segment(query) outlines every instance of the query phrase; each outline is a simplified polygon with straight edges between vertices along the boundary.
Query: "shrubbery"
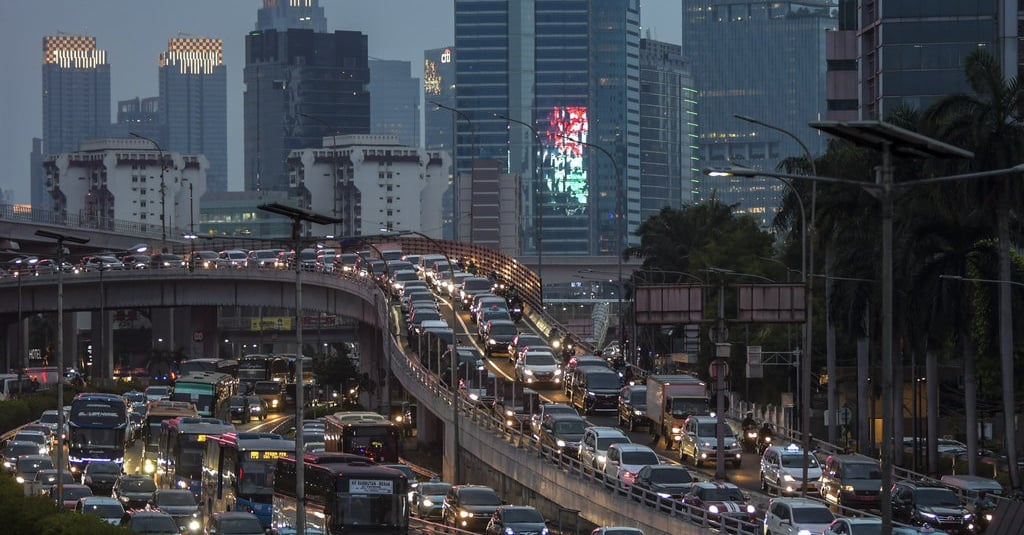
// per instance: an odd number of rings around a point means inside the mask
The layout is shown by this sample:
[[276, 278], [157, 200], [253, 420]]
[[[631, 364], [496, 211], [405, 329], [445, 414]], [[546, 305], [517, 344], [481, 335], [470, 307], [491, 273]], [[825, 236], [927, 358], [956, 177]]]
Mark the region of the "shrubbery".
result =
[[58, 512], [53, 501], [47, 497], [25, 497], [23, 488], [9, 474], [3, 473], [0, 477], [0, 516], [4, 524], [3, 531], [7, 533], [42, 535], [123, 535], [130, 532], [125, 528], [111, 525], [97, 517], [69, 512]]

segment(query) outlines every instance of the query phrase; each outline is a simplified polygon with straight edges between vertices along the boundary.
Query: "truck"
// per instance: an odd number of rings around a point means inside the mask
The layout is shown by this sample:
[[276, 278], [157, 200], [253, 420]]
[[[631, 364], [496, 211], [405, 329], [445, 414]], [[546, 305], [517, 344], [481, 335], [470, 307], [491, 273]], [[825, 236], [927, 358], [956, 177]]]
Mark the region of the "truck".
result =
[[706, 383], [695, 376], [687, 374], [675, 375], [648, 375], [647, 380], [647, 412], [650, 423], [650, 432], [655, 443], [663, 437], [668, 449], [676, 449], [681, 439], [684, 421], [691, 415], [707, 414], [709, 409], [709, 396]]

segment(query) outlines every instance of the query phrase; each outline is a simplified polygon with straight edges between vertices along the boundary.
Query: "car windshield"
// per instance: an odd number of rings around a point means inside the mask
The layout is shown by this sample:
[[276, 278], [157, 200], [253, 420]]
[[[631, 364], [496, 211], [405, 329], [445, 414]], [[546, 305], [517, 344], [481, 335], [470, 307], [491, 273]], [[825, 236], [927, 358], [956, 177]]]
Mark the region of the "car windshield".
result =
[[689, 483], [694, 480], [688, 471], [684, 469], [669, 469], [667, 470], [652, 470], [651, 473], [650, 479], [652, 483], [668, 484]]
[[929, 506], [952, 507], [957, 507], [962, 504], [955, 493], [950, 490], [941, 488], [931, 488], [927, 489], [918, 489], [915, 494], [915, 500], [918, 505]]
[[226, 256], [230, 259], [234, 259], [243, 260], [247, 258], [246, 252], [238, 251], [229, 251]]
[[561, 414], [576, 415], [578, 414], [574, 408], [568, 406], [558, 405], [551, 405], [553, 406], [548, 406], [543, 409], [545, 415], [556, 415]]
[[828, 508], [823, 506], [819, 507], [812, 507], [796, 508], [792, 510], [793, 524], [830, 524], [835, 518], [833, 514]]
[[123, 481], [120, 487], [122, 491], [133, 492], [154, 492], [156, 488], [154, 481], [147, 478], [133, 478]]
[[881, 479], [881, 472], [879, 467], [873, 464], [863, 463], [855, 463], [849, 464], [843, 469], [843, 477], [846, 479], [866, 479], [868, 480]]
[[491, 323], [487, 333], [493, 337], [501, 336], [500, 337], [514, 336], [517, 329], [515, 325], [510, 323]]
[[461, 496], [461, 503], [468, 505], [500, 505], [501, 501], [497, 494], [492, 489], [463, 489]]
[[22, 455], [29, 455], [38, 454], [40, 449], [38, 443], [28, 442], [20, 442], [16, 443], [10, 443], [4, 451], [4, 456], [9, 459], [14, 459]]
[[716, 488], [714, 489], [705, 489], [702, 495], [702, 499], [707, 502], [743, 502], [745, 499], [741, 491], [737, 488]]
[[[802, 468], [804, 457], [802, 454], [796, 454], [792, 455], [782, 455], [782, 466], [786, 468]], [[807, 455], [808, 463], [808, 468], [819, 468], [818, 461], [814, 455]]]
[[551, 354], [527, 354], [524, 359], [524, 364], [528, 365], [545, 366], [553, 366], [557, 365], [557, 362]]
[[516, 508], [514, 509], [509, 509], [504, 511], [504, 521], [507, 523], [524, 523], [528, 522], [533, 523], [543, 523], [545, 518], [536, 510], [532, 508]]
[[618, 443], [627, 443], [631, 442], [629, 438], [624, 436], [614, 436], [610, 437], [598, 437], [596, 440], [595, 446], [597, 450], [607, 450], [610, 445]]
[[115, 503], [96, 503], [98, 504], [88, 503], [83, 506], [83, 513], [99, 516], [103, 518], [116, 518], [120, 519], [124, 512], [123, 507]]
[[652, 451], [634, 451], [630, 452], [623, 452], [621, 456], [621, 463], [624, 465], [651, 465], [658, 464], [659, 460], [656, 453]]
[[133, 533], [178, 533], [178, 529], [173, 517], [166, 515], [146, 515], [144, 516], [133, 516], [130, 521], [129, 528]]
[[39, 419], [39, 422], [46, 424], [58, 424], [59, 414], [55, 411], [45, 411]]
[[556, 434], [564, 435], [565, 434], [583, 434], [588, 424], [584, 421], [580, 420], [570, 420], [566, 421], [556, 422], [553, 427]]
[[440, 496], [445, 494], [452, 485], [445, 483], [422, 483], [420, 486], [420, 493], [429, 496]]
[[34, 473], [42, 469], [53, 468], [53, 464], [51, 460], [47, 458], [43, 459], [24, 458], [20, 458], [17, 463], [17, 471], [25, 473]]
[[613, 373], [591, 373], [587, 379], [587, 387], [590, 389], [601, 389], [605, 390], [610, 389], [617, 389], [620, 387], [620, 383], [618, 375]]
[[630, 392], [630, 402], [635, 408], [639, 408], [646, 405], [646, 389], [635, 389]]
[[[717, 436], [717, 422], [712, 422], [710, 423], [703, 423], [698, 425], [697, 434], [699, 436], [705, 437], [709, 436], [712, 437]], [[725, 437], [734, 437], [735, 433], [729, 425], [723, 425]]]
[[86, 469], [86, 472], [90, 474], [118, 474], [122, 471], [120, 465], [113, 463], [95, 462], [89, 464]]
[[191, 492], [163, 492], [157, 497], [157, 506], [192, 506], [196, 505], [195, 499]]
[[255, 257], [261, 259], [273, 259], [277, 257], [277, 252], [272, 250], [259, 250], [255, 252]]
[[261, 533], [264, 531], [256, 517], [242, 517], [236, 518], [223, 519], [220, 524], [220, 533], [224, 535], [241, 534], [248, 534]]
[[245, 398], [237, 397], [233, 397], [229, 399], [229, 405], [232, 407], [243, 407], [246, 402]]

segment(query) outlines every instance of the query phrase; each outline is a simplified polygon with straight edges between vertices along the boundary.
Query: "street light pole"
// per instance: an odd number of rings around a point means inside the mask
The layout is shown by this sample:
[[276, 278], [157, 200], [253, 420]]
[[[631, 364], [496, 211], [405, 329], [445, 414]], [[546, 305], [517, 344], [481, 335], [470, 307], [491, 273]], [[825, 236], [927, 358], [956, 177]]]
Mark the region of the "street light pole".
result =
[[56, 351], [57, 383], [58, 433], [59, 439], [56, 456], [57, 482], [57, 508], [62, 509], [63, 489], [64, 457], [63, 453], [64, 445], [63, 435], [66, 422], [63, 408], [64, 404], [64, 356], [63, 352], [64, 338], [63, 305], [63, 268], [65, 242], [84, 244], [89, 242], [89, 238], [85, 238], [43, 230], [37, 230], [34, 235], [56, 240], [57, 249], [56, 253], [58, 285], [57, 290], [57, 344]]
[[543, 190], [542, 186], [543, 176], [543, 143], [539, 133], [535, 127], [525, 122], [495, 113], [495, 117], [526, 127], [532, 132], [540, 150], [535, 149], [533, 153], [538, 160], [534, 182], [534, 205], [536, 222], [535, 223], [535, 245], [537, 253], [537, 270], [540, 300], [543, 305], [543, 278], [542, 274], [543, 260]]
[[301, 243], [302, 225], [304, 221], [322, 225], [337, 223], [337, 218], [332, 217], [291, 206], [277, 203], [257, 205], [259, 209], [287, 217], [292, 220], [292, 238], [294, 246], [295, 280], [295, 330], [297, 347], [295, 369], [296, 381], [295, 402], [296, 406], [295, 423], [296, 434], [295, 439], [296, 478], [296, 501], [301, 506], [296, 507], [296, 535], [303, 535], [305, 531], [305, 509], [301, 504], [305, 504], [304, 481], [304, 440], [301, 432], [304, 415], [304, 374], [302, 336], [302, 264], [299, 257]]
[[[448, 106], [433, 100], [427, 101], [438, 107], [449, 111], [466, 121], [470, 128], [471, 134], [471, 150], [470, 191], [469, 214], [470, 224], [468, 240], [462, 240], [465, 241], [474, 242], [473, 235], [473, 212], [475, 184], [474, 178], [475, 174], [476, 150], [477, 136], [474, 123], [470, 117], [464, 112], [454, 107]], [[457, 172], [455, 177], [453, 177], [452, 192], [452, 235], [453, 239], [460, 239], [457, 227], [458, 214], [457, 212], [458, 184], [461, 180], [460, 173]], [[456, 156], [455, 166], [458, 171], [458, 160]], [[457, 152], [457, 147], [453, 146], [453, 151]]]
[[134, 132], [129, 133], [134, 137], [148, 141], [153, 144], [159, 153], [160, 165], [160, 193], [161, 215], [161, 228], [162, 248], [161, 252], [165, 252], [167, 239], [166, 222], [166, 194], [165, 171], [166, 165], [165, 163], [164, 152], [160, 145], [153, 139]]

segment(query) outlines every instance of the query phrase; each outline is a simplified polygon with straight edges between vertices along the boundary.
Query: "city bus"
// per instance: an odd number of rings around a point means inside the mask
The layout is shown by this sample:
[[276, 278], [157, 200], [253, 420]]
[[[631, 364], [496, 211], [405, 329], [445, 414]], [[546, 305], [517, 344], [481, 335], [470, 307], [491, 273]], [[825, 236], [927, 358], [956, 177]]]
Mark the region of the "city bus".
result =
[[112, 461], [123, 466], [129, 422], [126, 403], [122, 397], [116, 394], [82, 393], [73, 397], [68, 424], [69, 433], [68, 448], [68, 461], [72, 472], [80, 472], [87, 463], [94, 461]]
[[[397, 470], [356, 460], [343, 459], [339, 463], [328, 454], [327, 458], [320, 459], [307, 455], [304, 461], [304, 504], [307, 533], [317, 532], [329, 535], [404, 535], [409, 531], [408, 479]], [[296, 474], [297, 462], [294, 457], [288, 456], [279, 460], [274, 481], [272, 528], [282, 531], [290, 531], [296, 528]]]
[[270, 525], [274, 475], [278, 459], [295, 453], [295, 442], [278, 434], [241, 432], [224, 434], [216, 437], [208, 437], [206, 441], [206, 452], [203, 459], [201, 503], [208, 519], [212, 513], [230, 510], [237, 511], [253, 511], [265, 527]]
[[264, 354], [250, 354], [244, 356], [238, 363], [238, 377], [239, 381], [250, 385], [258, 381], [278, 380], [282, 382], [287, 382], [290, 375], [288, 358]]
[[393, 463], [399, 462], [399, 457], [401, 453], [402, 440], [400, 427], [391, 421], [385, 420], [376, 422], [363, 420], [351, 421], [346, 421], [342, 412], [324, 417], [325, 425], [325, 449], [329, 452], [349, 453], [368, 457], [376, 462]]
[[143, 455], [142, 460], [143, 470], [149, 474], [158, 474], [162, 469], [158, 462], [159, 442], [161, 431], [161, 425], [164, 420], [185, 416], [199, 416], [194, 403], [183, 401], [159, 400], [148, 403], [145, 418], [141, 432], [143, 440], [142, 451]]
[[222, 373], [237, 377], [239, 369], [239, 361], [231, 359], [205, 358], [188, 359], [180, 363], [178, 367], [179, 375], [186, 375], [190, 373], [201, 372], [215, 372]]
[[195, 417], [179, 417], [163, 421], [160, 432], [159, 443], [158, 465], [163, 469], [163, 474], [157, 480], [158, 486], [169, 488], [188, 488], [198, 499], [201, 493], [202, 460], [206, 449], [206, 441], [222, 434], [235, 432], [234, 425], [215, 418]]
[[199, 416], [222, 418], [228, 418], [227, 400], [237, 392], [237, 380], [230, 375], [214, 372], [197, 372], [181, 376], [175, 382], [174, 389], [171, 395], [171, 400], [191, 402], [196, 406]]

